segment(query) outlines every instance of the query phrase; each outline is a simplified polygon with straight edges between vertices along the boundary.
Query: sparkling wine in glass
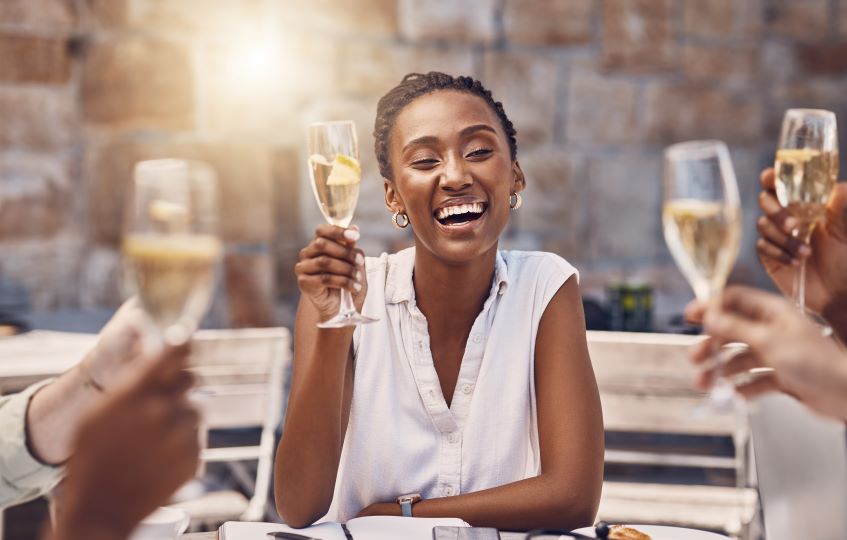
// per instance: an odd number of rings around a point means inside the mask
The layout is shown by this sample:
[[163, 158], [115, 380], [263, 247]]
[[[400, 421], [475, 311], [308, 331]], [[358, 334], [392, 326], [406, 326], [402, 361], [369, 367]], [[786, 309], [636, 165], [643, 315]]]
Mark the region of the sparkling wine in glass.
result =
[[178, 159], [163, 159], [138, 162], [135, 166], [131, 201], [127, 208], [126, 225], [122, 246], [126, 285], [138, 297], [154, 328], [147, 338], [146, 346], [154, 349], [164, 343], [177, 344], [187, 341], [208, 309], [214, 288], [216, 268], [222, 252], [222, 245], [216, 233], [218, 212], [216, 176], [212, 168], [204, 163]]
[[[697, 299], [705, 304], [713, 301], [724, 287], [738, 254], [741, 235], [741, 207], [736, 179], [727, 147], [721, 141], [692, 141], [673, 145], [665, 149], [663, 223], [664, 235], [670, 251], [678, 267], [691, 286]], [[727, 409], [734, 400], [734, 390], [731, 384], [720, 376], [718, 365], [710, 397], [712, 405], [720, 409]]]
[[[825, 217], [826, 205], [837, 179], [839, 163], [836, 118], [834, 113], [825, 110], [803, 109], [788, 109], [784, 115], [779, 144], [775, 161], [775, 183], [777, 199], [799, 223], [792, 232], [793, 236], [808, 245], [815, 227]], [[798, 307], [805, 312], [805, 281], [806, 261], [802, 258], [794, 279], [793, 296]]]
[[[314, 194], [321, 211], [327, 222], [338, 227], [348, 227], [353, 217], [358, 200], [361, 181], [361, 171], [355, 127], [353, 121], [316, 122], [308, 126], [309, 171]], [[317, 324], [322, 328], [338, 328], [374, 322], [378, 319], [361, 314], [356, 309], [350, 292], [341, 288], [339, 311], [337, 315], [327, 321]]]

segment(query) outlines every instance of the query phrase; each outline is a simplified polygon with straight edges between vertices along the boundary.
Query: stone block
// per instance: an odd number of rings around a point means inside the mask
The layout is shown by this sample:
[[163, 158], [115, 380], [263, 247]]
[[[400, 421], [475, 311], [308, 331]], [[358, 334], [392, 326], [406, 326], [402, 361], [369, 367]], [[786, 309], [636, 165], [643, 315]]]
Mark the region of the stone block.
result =
[[0, 23], [11, 25], [21, 28], [64, 30], [72, 29], [78, 22], [77, 4], [75, 0], [3, 0], [0, 4]]
[[519, 148], [551, 141], [554, 133], [554, 119], [556, 115], [560, 80], [557, 60], [541, 54], [514, 52], [490, 52], [484, 56], [484, 73], [482, 81], [492, 92], [495, 99], [502, 102], [506, 112], [516, 129]]
[[230, 252], [225, 255], [223, 260], [224, 282], [224, 291], [228, 300], [229, 326], [236, 328], [255, 328], [276, 326], [274, 307], [275, 292], [274, 287], [274, 261], [270, 252], [246, 253]]
[[652, 142], [666, 144], [683, 140], [710, 138], [722, 139], [731, 144], [759, 142], [762, 130], [763, 106], [758, 96], [750, 90], [725, 89], [697, 84], [677, 84], [655, 83], [647, 87], [645, 113], [646, 122], [645, 137]]
[[585, 226], [588, 215], [586, 208], [587, 185], [585, 181], [585, 165], [582, 159], [552, 146], [546, 146], [523, 152], [519, 155], [519, 162], [525, 174], [527, 183], [526, 189], [521, 193], [523, 200], [521, 208], [511, 212], [511, 226], [518, 236], [536, 236], [559, 246], [558, 252], [573, 256], [581, 251], [579, 241], [585, 233]]
[[392, 37], [398, 34], [398, 11], [397, 0], [289, 0], [284, 2], [283, 23], [286, 29], [298, 29], [307, 28], [319, 31], [324, 34], [365, 36], [370, 37]]
[[99, 306], [119, 306], [125, 295], [123, 282], [124, 276], [120, 251], [116, 247], [96, 246], [85, 249], [82, 256], [79, 283], [79, 305], [84, 308], [93, 308]]
[[614, 144], [632, 141], [638, 136], [636, 122], [637, 87], [630, 81], [601, 76], [592, 72], [578, 71], [570, 75], [566, 107], [566, 120], [564, 131], [566, 139], [569, 143], [586, 144]]
[[661, 222], [661, 155], [659, 151], [649, 154], [621, 154], [598, 156], [589, 160], [587, 177], [588, 193], [582, 208], [589, 208], [586, 229], [586, 256], [592, 260], [635, 261], [650, 260], [659, 254], [663, 245]]
[[61, 160], [46, 157], [13, 152], [0, 154], [0, 240], [46, 239], [56, 235], [71, 225], [75, 201], [74, 196], [76, 192], [71, 184], [69, 164]]
[[79, 306], [80, 295], [80, 268], [85, 251], [83, 239], [79, 234], [65, 233], [46, 239], [29, 239], [10, 242], [2, 246], [3, 256], [0, 260], [0, 273], [3, 279], [21, 284], [28, 293], [31, 306], [34, 311], [54, 310]]
[[179, 42], [141, 37], [130, 37], [117, 40], [94, 43], [89, 50], [85, 63], [81, 90], [84, 116], [87, 121], [102, 127], [138, 129], [160, 129], [169, 130], [188, 129], [194, 126], [194, 71], [190, 55], [186, 46]]
[[838, 77], [847, 74], [847, 43], [828, 43], [818, 44], [804, 43], [794, 46], [794, 60], [804, 75], [812, 77], [820, 76], [827, 77]]
[[748, 39], [758, 38], [761, 30], [763, 10], [763, 0], [684, 0], [683, 23], [686, 36], [699, 39], [716, 40], [741, 37]]
[[506, 0], [504, 8], [503, 19], [504, 28], [507, 41], [519, 44], [538, 45], [559, 45], [582, 44], [590, 42], [593, 36], [594, 18], [598, 3], [592, 0]]
[[759, 66], [759, 52], [757, 48], [750, 46], [736, 46], [730, 47], [691, 45], [686, 45], [683, 50], [683, 64], [685, 75], [690, 79], [700, 81], [710, 80], [721, 81], [733, 81], [748, 80], [754, 78], [757, 74]]
[[0, 124], [0, 147], [15, 147], [47, 151], [61, 149], [75, 143], [79, 128], [75, 98], [70, 92], [57, 92], [8, 87], [0, 90], [0, 116], [3, 120]]
[[399, 83], [404, 75], [413, 72], [441, 71], [453, 75], [475, 75], [473, 54], [470, 49], [455, 47], [415, 47], [393, 44], [354, 41], [341, 49], [341, 63], [340, 76], [341, 88], [349, 93], [370, 95], [380, 97]]
[[124, 206], [131, 184], [133, 166], [137, 161], [169, 157], [195, 159], [209, 163], [217, 171], [220, 214], [219, 229], [224, 242], [239, 244], [269, 244], [275, 232], [271, 178], [270, 152], [261, 145], [242, 142], [198, 143], [188, 142], [144, 141], [125, 139], [111, 141], [91, 147], [86, 160], [89, 201], [89, 222], [92, 238], [98, 243], [118, 245], [122, 229]]
[[770, 0], [766, 3], [765, 14], [766, 27], [771, 34], [776, 36], [805, 41], [822, 41], [829, 35], [830, 23], [830, 0]]
[[499, 5], [498, 0], [469, 0], [462, 2], [456, 2], [452, 0], [397, 0], [400, 32], [404, 38], [417, 42], [425, 41], [455, 42], [486, 44], [494, 43], [498, 36], [496, 16]]
[[673, 2], [669, 0], [605, 0], [602, 5], [602, 64], [606, 69], [633, 72], [658, 71], [669, 69], [675, 65], [677, 53], [673, 28]]
[[152, 28], [158, 31], [189, 32], [198, 32], [213, 36], [228, 35], [239, 40], [247, 39], [256, 34], [260, 21], [266, 21], [269, 15], [266, 0], [216, 0], [211, 3], [207, 0], [130, 0], [129, 8], [126, 12], [128, 25], [134, 28]]
[[70, 81], [71, 66], [66, 39], [36, 37], [4, 33], [0, 35], [0, 81], [15, 83], [48, 84], [64, 84]]

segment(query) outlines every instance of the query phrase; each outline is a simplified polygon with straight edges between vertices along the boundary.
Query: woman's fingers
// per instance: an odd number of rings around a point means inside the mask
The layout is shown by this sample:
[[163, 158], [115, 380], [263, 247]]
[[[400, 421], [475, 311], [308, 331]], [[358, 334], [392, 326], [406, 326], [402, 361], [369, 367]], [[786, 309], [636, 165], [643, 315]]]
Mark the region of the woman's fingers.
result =
[[360, 291], [362, 287], [361, 283], [356, 281], [354, 278], [338, 275], [322, 273], [324, 274], [304, 275], [298, 275], [298, 284], [301, 290], [305, 293], [316, 293], [328, 288], [345, 289], [353, 293]]
[[775, 255], [780, 258], [788, 257], [789, 261], [810, 255], [810, 249], [805, 243], [782, 230], [774, 221], [765, 216], [760, 216], [756, 224], [761, 240], [763, 240], [775, 249], [765, 250], [765, 255]]
[[342, 276], [356, 279], [358, 274], [358, 281], [361, 281], [361, 273], [357, 266], [345, 260], [330, 257], [325, 255], [322, 255], [315, 258], [312, 258], [298, 262], [295, 266], [295, 271], [297, 275], [315, 275], [326, 274]]
[[763, 190], [769, 191], [773, 191], [775, 188], [775, 169], [771, 167], [763, 170], [760, 175], [760, 183]]
[[347, 243], [340, 242], [336, 239], [319, 236], [315, 238], [312, 242], [300, 251], [300, 261], [316, 258], [322, 256], [328, 256], [333, 258], [345, 260], [351, 264], [361, 264], [365, 261], [363, 252], [355, 247], [355, 243], [351, 241]]

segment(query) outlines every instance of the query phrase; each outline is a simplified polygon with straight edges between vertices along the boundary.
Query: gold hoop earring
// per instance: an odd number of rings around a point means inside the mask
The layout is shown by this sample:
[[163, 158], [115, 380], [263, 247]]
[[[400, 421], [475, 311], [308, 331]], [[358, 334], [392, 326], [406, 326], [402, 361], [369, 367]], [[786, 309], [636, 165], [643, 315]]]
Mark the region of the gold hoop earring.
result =
[[407, 214], [403, 212], [398, 211], [393, 214], [392, 218], [392, 222], [393, 226], [397, 229], [405, 229], [409, 225], [410, 221]]
[[511, 193], [510, 198], [509, 205], [511, 209], [515, 210], [520, 208], [522, 204], [522, 196], [518, 193]]

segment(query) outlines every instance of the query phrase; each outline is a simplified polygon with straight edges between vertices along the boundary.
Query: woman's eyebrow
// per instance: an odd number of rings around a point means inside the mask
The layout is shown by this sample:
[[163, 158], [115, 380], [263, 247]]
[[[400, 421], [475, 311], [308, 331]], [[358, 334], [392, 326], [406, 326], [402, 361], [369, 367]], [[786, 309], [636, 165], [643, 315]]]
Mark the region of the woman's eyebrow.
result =
[[[461, 137], [466, 137], [479, 131], [487, 131], [496, 134], [496, 130], [491, 126], [487, 124], [476, 124], [463, 128], [459, 133]], [[434, 144], [438, 142], [438, 138], [434, 136], [422, 136], [409, 141], [401, 150], [401, 152], [405, 152], [409, 148], [413, 146], [420, 145]]]
[[402, 148], [401, 152], [405, 152], [409, 148], [413, 146], [420, 145], [433, 144], [437, 142], [438, 138], [434, 136], [423, 136], [414, 139], [410, 141]]
[[476, 124], [467, 127], [461, 130], [460, 134], [463, 138], [479, 131], [488, 131], [496, 135], [496, 130], [491, 126], [487, 124]]

